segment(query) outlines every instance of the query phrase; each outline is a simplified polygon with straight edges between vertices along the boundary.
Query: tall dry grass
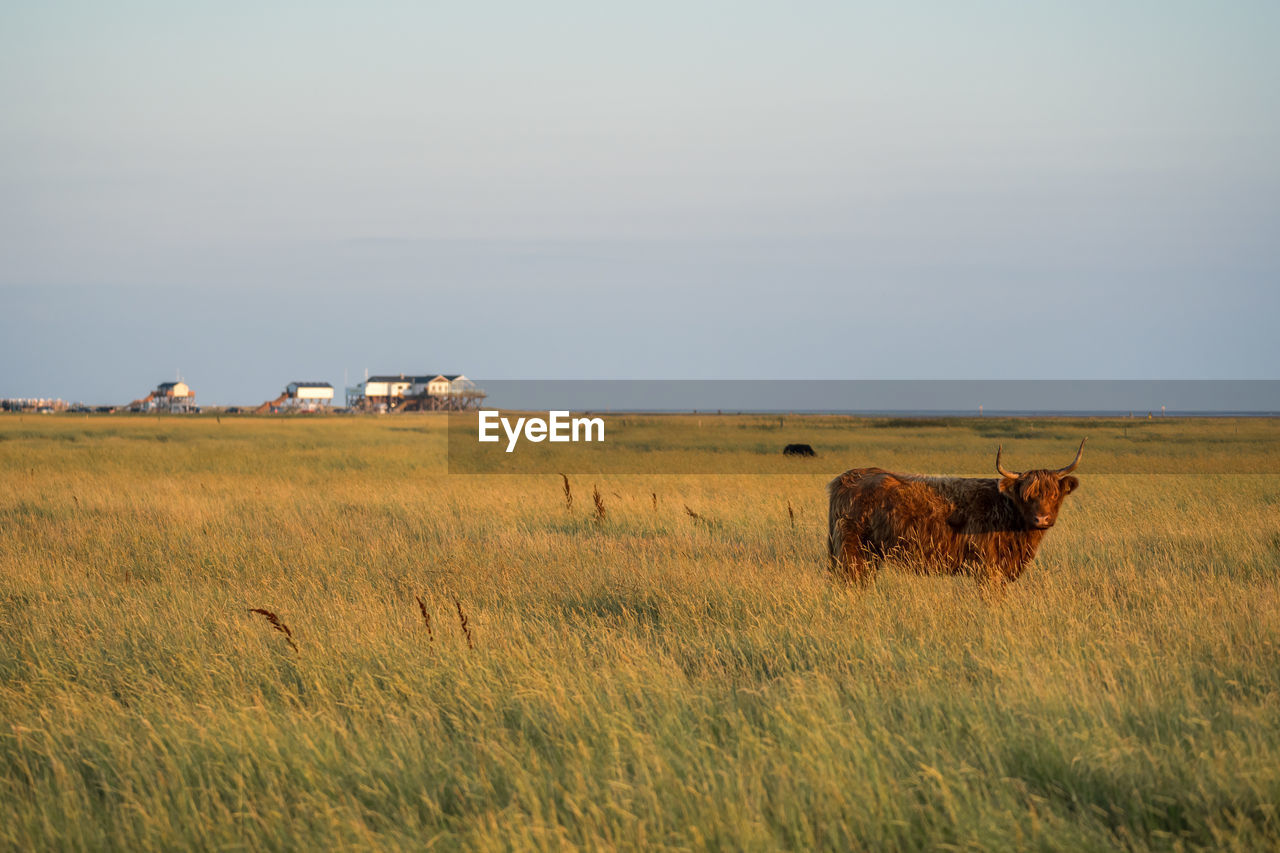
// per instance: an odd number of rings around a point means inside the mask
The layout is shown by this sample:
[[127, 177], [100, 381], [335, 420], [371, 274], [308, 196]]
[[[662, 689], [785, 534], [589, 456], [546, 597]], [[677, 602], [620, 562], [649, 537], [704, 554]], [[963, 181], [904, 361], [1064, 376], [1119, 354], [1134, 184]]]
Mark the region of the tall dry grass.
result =
[[[824, 481], [845, 466], [906, 459], [923, 471], [958, 470], [957, 458], [993, 438], [968, 426], [850, 425], [857, 458], [823, 458], [790, 476], [626, 475], [598, 482], [611, 496], [606, 516], [568, 514], [560, 477], [443, 475], [443, 424], [431, 417], [311, 420], [0, 417], [0, 845], [16, 848], [333, 847], [425, 848], [703, 848], [1262, 849], [1280, 845], [1280, 480], [1273, 475], [1090, 474], [1087, 454], [1081, 484], [1029, 573], [994, 603], [969, 581], [887, 572], [866, 592], [832, 583], [824, 568]], [[1277, 452], [1273, 422], [1162, 423], [1167, 463], [1218, 437], [1255, 459]], [[248, 608], [266, 609], [300, 638], [296, 654], [266, 620]], [[743, 418], [743, 453], [774, 440]], [[1089, 449], [1122, 441], [1091, 424]]]

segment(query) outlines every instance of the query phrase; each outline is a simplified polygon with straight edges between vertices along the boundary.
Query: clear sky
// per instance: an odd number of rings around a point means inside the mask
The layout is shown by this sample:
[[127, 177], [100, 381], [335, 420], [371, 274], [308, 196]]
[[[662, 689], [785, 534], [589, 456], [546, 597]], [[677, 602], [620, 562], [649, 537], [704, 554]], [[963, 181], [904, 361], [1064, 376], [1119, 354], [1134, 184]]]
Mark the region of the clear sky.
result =
[[0, 394], [125, 403], [180, 371], [205, 403], [259, 402], [296, 378], [340, 383], [373, 372], [462, 372], [482, 378], [1280, 378], [1280, 5], [1274, 2], [852, 3], [649, 2], [129, 3], [3, 3], [0, 20]]

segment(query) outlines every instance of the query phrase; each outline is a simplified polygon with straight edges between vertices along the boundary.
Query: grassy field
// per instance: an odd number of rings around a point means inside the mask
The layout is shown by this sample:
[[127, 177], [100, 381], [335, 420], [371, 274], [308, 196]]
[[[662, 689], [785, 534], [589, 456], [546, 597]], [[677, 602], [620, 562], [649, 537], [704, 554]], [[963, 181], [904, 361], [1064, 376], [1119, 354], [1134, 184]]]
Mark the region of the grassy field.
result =
[[[1033, 849], [1241, 849], [1280, 847], [1280, 422], [1270, 421], [970, 421], [947, 424], [816, 418], [807, 428], [823, 455], [768, 474], [646, 473], [571, 477], [571, 511], [558, 475], [446, 475], [444, 421], [434, 417], [293, 419], [29, 416], [0, 417], [0, 845], [12, 849], [335, 848]], [[825, 481], [851, 465], [883, 464], [932, 473], [985, 473], [1001, 440], [1014, 467], [1063, 466], [1087, 433], [1082, 483], [1028, 574], [996, 601], [968, 581], [887, 571], [865, 592], [835, 584], [824, 568]], [[784, 432], [764, 419], [736, 418], [736, 445], [707, 449], [751, 459], [776, 448]], [[269, 609], [293, 632], [289, 638], [249, 608]], [[596, 522], [591, 489], [597, 486], [608, 516]], [[1247, 462], [1217, 469], [1204, 454]]]

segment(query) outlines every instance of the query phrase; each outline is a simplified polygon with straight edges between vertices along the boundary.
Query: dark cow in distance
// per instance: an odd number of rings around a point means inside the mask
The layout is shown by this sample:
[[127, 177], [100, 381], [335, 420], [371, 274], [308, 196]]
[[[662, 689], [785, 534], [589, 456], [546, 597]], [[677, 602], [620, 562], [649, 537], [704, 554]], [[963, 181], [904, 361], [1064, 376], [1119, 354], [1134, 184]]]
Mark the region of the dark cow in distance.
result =
[[814, 450], [809, 444], [795, 443], [785, 445], [783, 451], [783, 455], [791, 456], [812, 457], [817, 456]]
[[877, 468], [857, 468], [842, 474], [829, 483], [829, 554], [833, 569], [847, 579], [866, 582], [886, 557], [899, 559], [919, 570], [949, 574], [973, 573], [986, 580], [1015, 581], [1035, 555], [1045, 534], [1055, 523], [1064, 498], [1079, 487], [1079, 480], [1071, 474], [1081, 461], [1084, 440], [1071, 464], [1061, 469], [1012, 472], [1001, 465], [1001, 446], [995, 460], [1000, 479], [941, 477], [894, 473]]

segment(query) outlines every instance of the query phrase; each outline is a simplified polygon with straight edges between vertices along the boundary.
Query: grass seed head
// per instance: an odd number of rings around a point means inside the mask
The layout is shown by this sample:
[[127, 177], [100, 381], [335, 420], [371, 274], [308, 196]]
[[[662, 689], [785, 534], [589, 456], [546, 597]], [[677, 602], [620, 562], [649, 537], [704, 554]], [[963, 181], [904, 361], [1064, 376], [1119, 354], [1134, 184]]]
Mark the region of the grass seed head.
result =
[[468, 648], [473, 650], [474, 646], [472, 633], [469, 627], [469, 621], [464, 611], [458, 598], [455, 595], [453, 599], [458, 615], [462, 631], [467, 641]]
[[563, 490], [565, 499], [566, 509], [570, 512], [572, 512], [573, 504], [573, 499], [569, 480], [565, 474], [561, 473], [560, 475], [563, 480]]
[[415, 596], [428, 636], [429, 642], [434, 642], [434, 637], [431, 622], [430, 615], [424, 601], [421, 596]]
[[260, 608], [249, 608], [247, 612], [258, 614], [262, 616], [270, 623], [274, 630], [285, 635], [286, 641], [296, 654], [299, 650], [291, 630], [286, 624], [282, 622], [274, 612]]

